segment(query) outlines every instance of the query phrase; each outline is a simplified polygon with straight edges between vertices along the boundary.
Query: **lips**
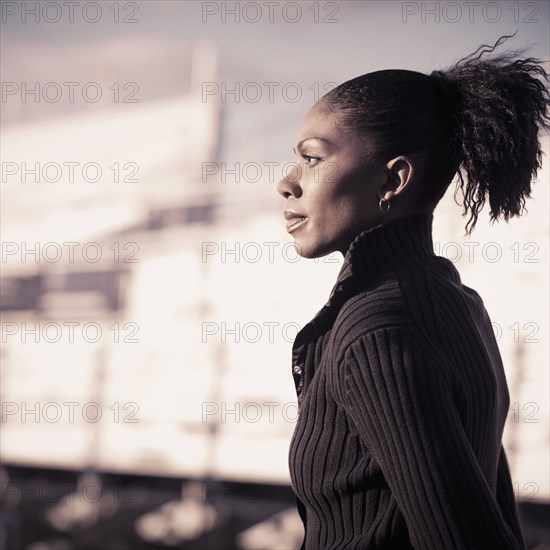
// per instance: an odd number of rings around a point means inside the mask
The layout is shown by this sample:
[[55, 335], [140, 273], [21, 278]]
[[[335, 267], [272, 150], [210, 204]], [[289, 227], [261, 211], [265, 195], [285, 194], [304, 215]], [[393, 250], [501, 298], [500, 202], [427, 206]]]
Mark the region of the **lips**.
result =
[[308, 218], [302, 214], [295, 212], [296, 211], [284, 210], [284, 216], [287, 221], [286, 226], [288, 233], [291, 233], [303, 225], [307, 222]]

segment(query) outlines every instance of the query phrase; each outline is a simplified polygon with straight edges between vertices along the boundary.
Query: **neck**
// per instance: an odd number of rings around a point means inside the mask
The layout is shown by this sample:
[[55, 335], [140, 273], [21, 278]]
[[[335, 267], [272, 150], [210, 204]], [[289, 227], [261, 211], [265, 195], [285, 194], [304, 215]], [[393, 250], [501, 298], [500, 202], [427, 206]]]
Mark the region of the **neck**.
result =
[[362, 283], [368, 283], [390, 271], [397, 271], [402, 267], [417, 264], [425, 259], [434, 257], [432, 234], [433, 213], [417, 213], [410, 215], [404, 216], [373, 227], [364, 231], [355, 237], [345, 253], [344, 260], [338, 279], [337, 285], [347, 278], [360, 279]]

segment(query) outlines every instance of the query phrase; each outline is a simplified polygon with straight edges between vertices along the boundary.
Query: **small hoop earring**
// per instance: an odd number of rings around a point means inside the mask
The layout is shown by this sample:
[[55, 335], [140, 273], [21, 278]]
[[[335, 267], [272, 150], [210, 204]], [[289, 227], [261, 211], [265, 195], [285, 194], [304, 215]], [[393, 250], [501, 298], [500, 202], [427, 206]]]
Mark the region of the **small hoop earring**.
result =
[[390, 209], [390, 201], [384, 198], [381, 198], [379, 202], [379, 209], [382, 213], [387, 214]]

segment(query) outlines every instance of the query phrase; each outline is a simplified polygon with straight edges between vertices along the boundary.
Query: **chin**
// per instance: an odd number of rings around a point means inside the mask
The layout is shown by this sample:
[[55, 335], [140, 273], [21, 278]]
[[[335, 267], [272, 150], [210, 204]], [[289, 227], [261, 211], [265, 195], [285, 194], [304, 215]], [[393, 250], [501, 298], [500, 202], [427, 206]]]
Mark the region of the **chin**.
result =
[[307, 259], [313, 259], [323, 257], [337, 250], [336, 249], [327, 244], [323, 244], [316, 242], [308, 242], [307, 240], [295, 239], [295, 249], [297, 254], [301, 257]]

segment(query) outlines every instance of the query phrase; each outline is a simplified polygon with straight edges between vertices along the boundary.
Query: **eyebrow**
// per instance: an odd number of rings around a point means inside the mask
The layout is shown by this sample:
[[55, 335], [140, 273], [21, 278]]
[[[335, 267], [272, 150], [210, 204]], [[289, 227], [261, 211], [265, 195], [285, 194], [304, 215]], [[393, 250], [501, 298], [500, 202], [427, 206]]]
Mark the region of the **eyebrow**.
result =
[[[324, 142], [328, 144], [332, 143], [328, 140], [324, 138], [320, 137], [312, 136], [313, 137], [308, 137], [300, 141], [297, 145], [298, 148], [300, 148], [303, 143], [310, 140], [316, 140]], [[296, 148], [293, 147], [293, 151], [296, 152]]]

